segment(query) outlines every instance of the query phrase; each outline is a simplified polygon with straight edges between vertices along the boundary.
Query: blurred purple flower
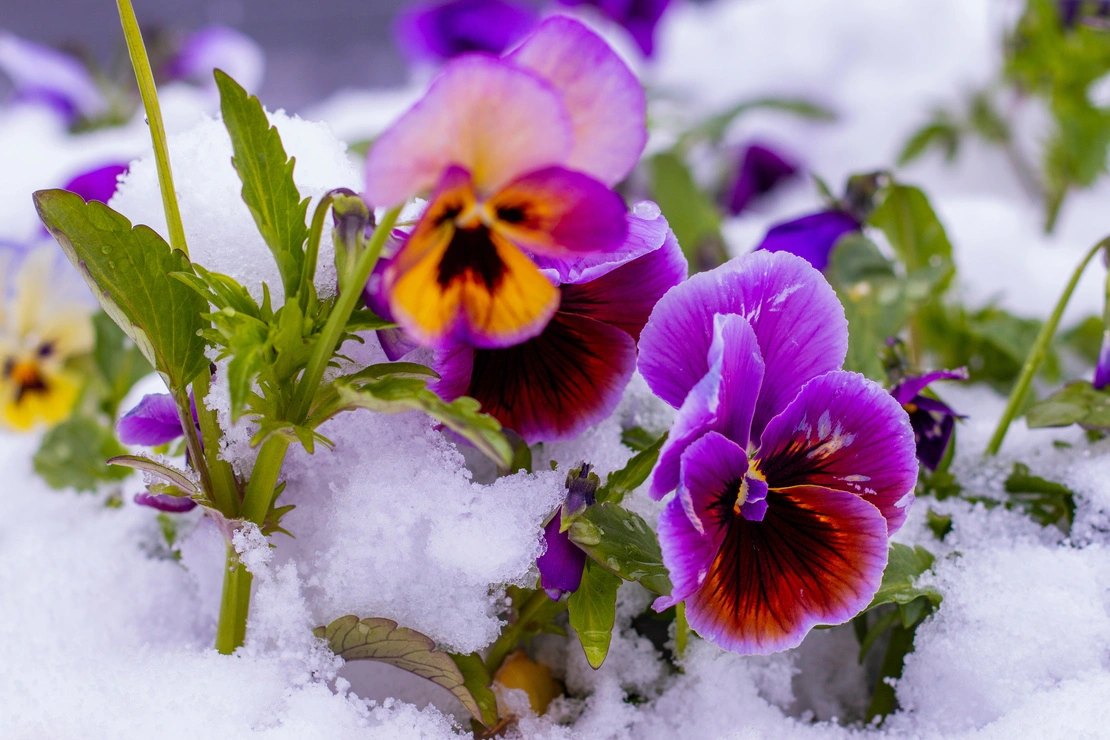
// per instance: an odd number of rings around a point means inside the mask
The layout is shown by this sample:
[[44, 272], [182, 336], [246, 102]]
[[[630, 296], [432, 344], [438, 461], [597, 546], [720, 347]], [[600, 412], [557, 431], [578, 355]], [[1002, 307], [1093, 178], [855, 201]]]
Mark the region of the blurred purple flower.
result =
[[73, 192], [81, 196], [86, 201], [97, 201], [107, 204], [114, 194], [118, 184], [118, 178], [129, 171], [127, 164], [114, 163], [81, 173], [76, 176], [63, 186], [63, 189]]
[[604, 15], [627, 30], [644, 55], [650, 58], [654, 52], [654, 36], [656, 27], [670, 3], [670, 0], [557, 0], [562, 4], [571, 7], [585, 5], [594, 6]]
[[957, 413], [942, 401], [920, 394], [926, 387], [937, 380], [967, 380], [968, 374], [966, 367], [950, 371], [935, 371], [919, 376], [910, 376], [891, 389], [891, 393], [908, 413], [915, 437], [917, 458], [928, 470], [935, 471], [943, 458], [951, 439], [955, 421], [966, 417]]
[[415, 4], [398, 15], [394, 27], [394, 36], [403, 53], [413, 61], [441, 62], [467, 52], [482, 52], [500, 54], [525, 36], [537, 22], [537, 14], [530, 8], [501, 0], [449, 0], [445, 2]]
[[726, 210], [733, 215], [738, 215], [744, 211], [752, 201], [773, 190], [776, 186], [793, 177], [798, 171], [797, 165], [774, 150], [759, 144], [750, 144], [742, 153], [735, 178], [724, 194]]
[[1102, 390], [1110, 384], [1110, 330], [1105, 330], [1102, 342], [1096, 364], [1092, 386], [1097, 390]]
[[846, 234], [861, 231], [861, 225], [852, 215], [840, 210], [827, 210], [772, 226], [756, 249], [771, 252], [788, 252], [803, 258], [818, 270], [823, 271], [827, 266], [832, 250], [839, 239]]
[[169, 79], [181, 80], [202, 86], [214, 85], [213, 70], [220, 69], [249, 91], [256, 91], [263, 79], [265, 63], [264, 53], [260, 45], [250, 37], [228, 26], [215, 25], [198, 30], [187, 37], [176, 55], [166, 63], [163, 72]]
[[11, 80], [15, 93], [15, 101], [43, 104], [52, 109], [69, 124], [81, 118], [93, 118], [107, 110], [108, 103], [89, 71], [79, 59], [52, 48], [29, 41], [5, 32], [0, 32], [0, 72]]

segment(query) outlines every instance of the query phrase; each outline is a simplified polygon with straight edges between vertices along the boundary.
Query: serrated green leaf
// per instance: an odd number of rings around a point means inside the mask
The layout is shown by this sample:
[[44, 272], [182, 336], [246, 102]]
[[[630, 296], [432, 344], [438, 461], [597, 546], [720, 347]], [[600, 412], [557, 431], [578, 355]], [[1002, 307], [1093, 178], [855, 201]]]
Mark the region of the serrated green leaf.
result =
[[182, 252], [173, 250], [156, 232], [145, 226], [133, 227], [126, 218], [97, 201], [86, 202], [78, 195], [62, 190], [47, 190], [34, 193], [34, 199], [40, 218], [89, 285], [106, 313], [135, 343], [144, 356], [163, 376], [170, 388], [181, 389], [209, 364], [204, 352], [204, 342], [198, 333], [207, 327], [201, 315], [208, 310], [207, 304], [192, 290], [170, 277], [170, 273], [191, 271], [191, 264]]
[[392, 620], [377, 618], [360, 619], [352, 614], [331, 622], [327, 627], [320, 627], [315, 630], [315, 635], [326, 640], [331, 651], [345, 660], [372, 660], [387, 663], [434, 682], [451, 692], [478, 721], [483, 722], [482, 709], [467, 686], [466, 678], [450, 654], [437, 650], [434, 641], [417, 631], [399, 626]]
[[588, 662], [596, 670], [601, 666], [606, 658], [615, 621], [617, 592], [622, 580], [592, 560], [587, 559], [579, 588], [569, 596], [567, 605], [570, 623], [577, 634]]
[[492, 679], [481, 657], [477, 652], [468, 654], [449, 654], [464, 677], [464, 685], [474, 699], [480, 710], [481, 715], [479, 719], [486, 727], [493, 727], [497, 722], [499, 714], [496, 696], [490, 688]]
[[655, 533], [640, 516], [612, 502], [604, 502], [588, 507], [568, 528], [569, 538], [599, 564], [625, 580], [638, 581], [646, 588], [656, 594], [667, 595], [672, 590], [668, 572], [663, 564], [661, 550]]
[[295, 160], [287, 157], [277, 130], [270, 125], [260, 102], [220, 70], [215, 70], [215, 79], [220, 92], [222, 117], [231, 139], [234, 154], [233, 163], [243, 184], [242, 196], [251, 211], [259, 231], [272, 252], [279, 269], [287, 300], [298, 293], [304, 267], [304, 243], [307, 238], [306, 216], [309, 199], [302, 199], [293, 179]]
[[887, 603], [906, 604], [922, 595], [926, 597], [936, 606], [942, 601], [942, 595], [932, 589], [913, 586], [916, 578], [931, 568], [935, 560], [931, 552], [920, 546], [911, 547], [897, 543], [891, 543], [889, 551], [887, 566], [884, 570], [881, 584], [872, 601], [867, 608], [869, 610]]
[[130, 474], [127, 469], [107, 466], [105, 460], [123, 454], [127, 451], [115, 440], [111, 430], [94, 419], [84, 416], [75, 416], [54, 427], [45, 434], [38, 450], [33, 457], [33, 470], [55, 489], [73, 488], [78, 491], [95, 491], [99, 483], [120, 481]]
[[658, 459], [660, 451], [668, 436], [665, 432], [649, 446], [632, 457], [622, 469], [610, 473], [605, 484], [597, 491], [596, 500], [600, 502], [609, 501], [620, 503], [626, 495], [642, 485], [650, 474]]

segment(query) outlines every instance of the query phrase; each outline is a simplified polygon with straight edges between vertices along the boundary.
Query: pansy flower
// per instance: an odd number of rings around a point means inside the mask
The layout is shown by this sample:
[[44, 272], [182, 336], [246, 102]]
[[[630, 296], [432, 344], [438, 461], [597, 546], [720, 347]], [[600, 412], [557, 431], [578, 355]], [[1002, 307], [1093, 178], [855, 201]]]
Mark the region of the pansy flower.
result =
[[171, 80], [180, 80], [204, 87], [214, 87], [213, 70], [221, 69], [249, 91], [256, 90], [262, 82], [265, 66], [265, 55], [260, 45], [247, 35], [233, 28], [221, 25], [214, 25], [197, 30], [186, 37], [175, 55], [166, 62], [161, 72]]
[[87, 68], [78, 58], [52, 48], [35, 43], [0, 30], [0, 72], [10, 80], [14, 88], [16, 101], [46, 105], [69, 124], [81, 119], [92, 119], [106, 112], [109, 106], [106, 98]]
[[735, 176], [724, 194], [725, 207], [730, 214], [738, 215], [746, 210], [751, 203], [774, 189], [797, 174], [798, 166], [777, 151], [760, 144], [751, 144], [743, 150]]
[[502, 59], [480, 54], [463, 55], [446, 65], [420, 101], [377, 139], [368, 156], [365, 195], [374, 206], [389, 207], [430, 192], [429, 205], [383, 276], [393, 318], [421, 345], [441, 348], [461, 343], [481, 348], [508, 347], [540, 334], [559, 306], [560, 292], [532, 261], [533, 255], [561, 263], [619, 248], [628, 233], [623, 200], [609, 188], [625, 177], [635, 164], [646, 142], [644, 93], [634, 75], [603, 40], [574, 20], [556, 16], [543, 22], [518, 48]]
[[562, 4], [568, 6], [581, 6], [586, 5], [595, 7], [606, 17], [625, 28], [641, 51], [647, 58], [654, 54], [655, 40], [655, 30], [671, 0], [557, 0]]
[[[148, 394], [143, 397], [138, 404], [119, 419], [116, 429], [120, 441], [126, 444], [156, 447], [175, 441], [184, 435], [176, 404], [170, 394]], [[137, 494], [134, 499], [136, 503], [170, 513], [180, 513], [189, 511], [196, 507], [196, 502], [188, 497], [145, 491]], [[194, 400], [193, 414], [195, 423], [196, 413]]]
[[955, 420], [964, 418], [942, 401], [922, 394], [928, 385], [939, 380], [968, 380], [968, 373], [965, 369], [935, 371], [919, 376], [908, 376], [889, 391], [908, 413], [914, 433], [918, 460], [929, 470], [936, 470], [944, 456], [954, 431]]
[[564, 513], [568, 520], [594, 504], [596, 492], [600, 482], [596, 474], [591, 474], [590, 464], [582, 464], [579, 469], [569, 474], [566, 483], [567, 493], [563, 504], [544, 528], [545, 553], [536, 560], [541, 578], [541, 586], [552, 600], [559, 600], [564, 593], [573, 593], [580, 585], [586, 561], [586, 553], [571, 540], [569, 534], [563, 527]]
[[522, 39], [537, 22], [537, 15], [531, 8], [502, 0], [450, 0], [446, 2], [424, 3], [411, 6], [399, 15], [394, 26], [394, 36], [401, 50], [413, 61], [429, 61], [438, 63], [469, 52], [482, 52], [500, 54]]
[[861, 231], [861, 224], [855, 217], [845, 211], [834, 209], [812, 214], [772, 226], [756, 249], [769, 252], [786, 252], [803, 258], [818, 270], [823, 271], [827, 266], [833, 249], [840, 238], [847, 234]]
[[635, 369], [637, 341], [654, 305], [665, 292], [686, 278], [687, 264], [675, 238], [656, 205], [646, 201], [637, 205], [629, 216], [629, 237], [617, 253], [545, 270], [559, 285], [559, 308], [540, 334], [509, 348], [481, 349], [459, 344], [436, 352], [432, 365], [443, 378], [433, 388], [447, 401], [466, 394], [479, 400], [484, 411], [521, 435], [528, 444], [572, 438], [612, 413]]
[[88, 306], [78, 301], [68, 301], [58, 296], [55, 269], [58, 264], [52, 249], [40, 249], [31, 252], [20, 262], [13, 275], [3, 283], [9, 286], [9, 299], [0, 309], [0, 418], [7, 427], [21, 431], [29, 430], [40, 424], [53, 425], [67, 418], [79, 394], [82, 377], [66, 366], [69, 359], [91, 351], [93, 344], [93, 329]]
[[650, 491], [657, 498], [678, 489], [662, 513], [657, 532], [674, 591], [656, 602], [657, 610], [684, 601], [689, 622], [700, 635], [733, 652], [766, 654], [796, 646], [814, 625], [843, 623], [866, 607], [879, 586], [887, 558], [888, 536], [902, 526], [918, 477], [913, 435], [906, 412], [888, 392], [862, 376], [841, 370], [849, 339], [843, 309], [823, 276], [802, 260], [789, 254], [755, 252], [689, 279], [661, 298], [641, 336], [639, 368], [652, 391], [679, 410], [652, 477]]

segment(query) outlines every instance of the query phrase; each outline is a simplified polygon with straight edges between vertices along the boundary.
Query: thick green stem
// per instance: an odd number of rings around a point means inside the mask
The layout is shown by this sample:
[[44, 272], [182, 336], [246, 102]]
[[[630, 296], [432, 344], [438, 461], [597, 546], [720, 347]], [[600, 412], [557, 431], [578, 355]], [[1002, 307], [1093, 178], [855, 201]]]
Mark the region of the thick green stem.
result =
[[211, 378], [209, 370], [203, 370], [193, 382], [193, 388], [199, 426], [204, 447], [203, 467], [207, 469], [209, 492], [216, 507], [228, 518], [238, 518], [240, 504], [236, 479], [230, 464], [219, 457], [221, 432], [214, 411], [210, 410], [205, 402], [210, 390]]
[[244, 495], [242, 517], [261, 526], [264, 522], [271, 506], [274, 490], [277, 485], [286, 452], [290, 443], [290, 438], [283, 434], [274, 434], [263, 443], [253, 469]]
[[[308, 287], [313, 284], [317, 265], [320, 244], [322, 237], [323, 228], [327, 213], [335, 197], [334, 190], [323, 195], [314, 212], [309, 231], [306, 248], [304, 267], [301, 284], [301, 291], [302, 299], [307, 301]], [[307, 302], [301, 305], [307, 306]]]
[[189, 255], [174, 188], [164, 125], [158, 102], [155, 82], [139, 26], [130, 0], [116, 0], [128, 51], [131, 59], [150, 130], [171, 247]]
[[216, 640], [216, 650], [222, 654], [231, 654], [245, 641], [246, 625], [249, 608], [252, 577], [240, 560], [232, 545], [228, 542], [222, 596]]
[[1039, 333], [1011, 393], [1005, 410], [984, 453], [989, 456], [997, 455], [1010, 425], [1022, 406], [1036, 373], [1047, 354], [1059, 323], [1074, 291], [1089, 262], [1102, 250], [1110, 247], [1110, 236], [1097, 244], [1090, 250], [1075, 270], [1050, 316]]

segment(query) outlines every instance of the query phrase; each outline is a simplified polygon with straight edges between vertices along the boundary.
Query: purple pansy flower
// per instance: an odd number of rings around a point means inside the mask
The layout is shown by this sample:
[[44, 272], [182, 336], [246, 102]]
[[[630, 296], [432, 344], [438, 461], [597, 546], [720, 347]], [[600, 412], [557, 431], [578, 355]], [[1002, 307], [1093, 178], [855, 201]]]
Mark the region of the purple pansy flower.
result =
[[838, 240], [846, 234], [861, 231], [861, 224], [856, 218], [844, 211], [834, 209], [823, 211], [772, 226], [756, 249], [771, 252], [787, 252], [803, 258], [818, 270], [822, 271], [826, 268], [832, 251]]
[[537, 14], [530, 8], [501, 0], [450, 0], [446, 2], [417, 4], [407, 9], [398, 16], [394, 26], [394, 34], [398, 45], [408, 58], [414, 61], [442, 62], [468, 52], [482, 52], [500, 54], [524, 37], [537, 22]]
[[628, 216], [629, 236], [617, 252], [568, 262], [536, 257], [537, 262], [559, 287], [560, 300], [557, 312], [539, 335], [509, 348], [479, 349], [461, 344], [436, 352], [432, 365], [442, 377], [433, 389], [447, 401], [466, 394], [479, 400], [483, 410], [520, 435], [528, 443], [569, 439], [611, 414], [635, 370], [636, 344], [658, 298], [685, 278], [688, 267], [678, 243], [656, 205], [647, 202], [638, 204]]
[[[153, 446], [164, 445], [183, 436], [183, 430], [175, 402], [169, 394], [148, 394], [132, 409], [117, 421], [117, 434], [121, 442], [134, 445]], [[135, 503], [170, 513], [181, 513], [195, 508], [196, 504], [191, 498], [145, 491], [135, 495]], [[194, 403], [193, 414], [195, 420], [196, 412]]]
[[9, 33], [0, 31], [0, 71], [12, 81], [17, 101], [44, 104], [56, 112], [69, 124], [81, 118], [94, 118], [108, 110], [108, 102], [85, 65], [78, 59], [55, 49], [26, 40]]
[[576, 516], [595, 502], [595, 496], [599, 483], [597, 476], [590, 474], [590, 465], [584, 464], [576, 471], [572, 471], [566, 481], [567, 495], [563, 504], [544, 529], [545, 553], [536, 560], [541, 578], [541, 586], [552, 600], [558, 600], [565, 593], [576, 591], [580, 584], [587, 556], [584, 551], [574, 544], [562, 526], [564, 514], [568, 517]]
[[614, 22], [624, 27], [645, 56], [650, 57], [654, 54], [655, 29], [671, 0], [557, 0], [562, 4], [568, 6], [588, 5], [595, 7], [604, 15]]
[[214, 86], [213, 71], [219, 69], [226, 73], [249, 91], [256, 90], [262, 82], [265, 66], [265, 57], [261, 46], [250, 37], [235, 29], [220, 25], [213, 25], [194, 32], [186, 38], [177, 54], [168, 61], [163, 68], [163, 73], [170, 79], [186, 81], [201, 86]]
[[1097, 390], [1102, 390], [1110, 384], [1110, 328], [1104, 332], [1097, 360], [1092, 383], [1093, 387]]
[[933, 381], [950, 379], [967, 380], [968, 374], [966, 367], [951, 371], [934, 371], [921, 376], [910, 376], [891, 389], [891, 393], [908, 413], [915, 437], [917, 456], [922, 465], [932, 471], [938, 467], [949, 444], [954, 428], [955, 420], [967, 418], [958, 414], [946, 404], [939, 400], [920, 394]]
[[890, 394], [861, 375], [840, 370], [847, 351], [847, 323], [834, 291], [817, 271], [796, 256], [756, 251], [689, 279], [661, 298], [641, 336], [639, 369], [654, 392], [679, 410], [652, 477], [650, 491], [657, 499], [677, 488], [660, 517], [658, 535], [674, 591], [654, 604], [660, 610], [684, 600], [690, 625], [702, 636], [731, 651], [764, 654], [796, 646], [814, 625], [842, 623], [865, 608], [878, 588], [886, 562], [889, 535], [902, 526], [918, 477], [913, 435], [907, 414]]
[[751, 144], [743, 150], [735, 178], [724, 194], [726, 208], [731, 215], [738, 215], [744, 211], [752, 201], [768, 193], [781, 183], [794, 177], [798, 171], [797, 165], [771, 148], [758, 144]]
[[119, 178], [128, 172], [128, 165], [121, 163], [112, 163], [79, 174], [64, 185], [63, 189], [77, 194], [87, 201], [97, 201], [107, 204], [114, 194], [117, 187]]

